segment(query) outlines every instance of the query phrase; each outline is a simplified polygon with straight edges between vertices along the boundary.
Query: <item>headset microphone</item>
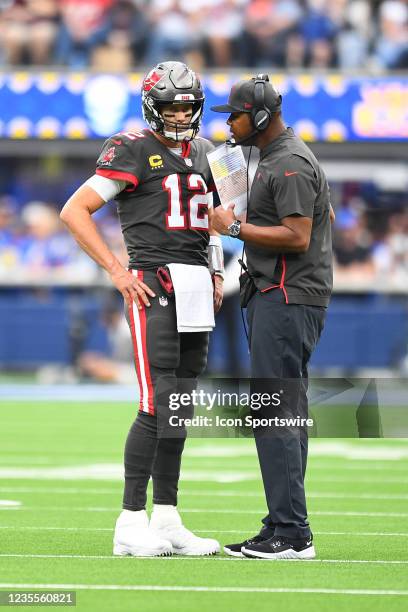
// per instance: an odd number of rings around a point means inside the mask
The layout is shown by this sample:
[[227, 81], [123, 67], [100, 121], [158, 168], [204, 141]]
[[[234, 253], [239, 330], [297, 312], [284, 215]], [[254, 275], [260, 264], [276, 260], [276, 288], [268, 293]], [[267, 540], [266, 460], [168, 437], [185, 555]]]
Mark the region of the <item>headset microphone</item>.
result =
[[242, 139], [237, 141], [229, 139], [225, 141], [225, 145], [233, 147], [238, 146], [245, 143], [251, 139], [260, 132], [258, 131], [260, 130], [254, 129], [249, 135]]

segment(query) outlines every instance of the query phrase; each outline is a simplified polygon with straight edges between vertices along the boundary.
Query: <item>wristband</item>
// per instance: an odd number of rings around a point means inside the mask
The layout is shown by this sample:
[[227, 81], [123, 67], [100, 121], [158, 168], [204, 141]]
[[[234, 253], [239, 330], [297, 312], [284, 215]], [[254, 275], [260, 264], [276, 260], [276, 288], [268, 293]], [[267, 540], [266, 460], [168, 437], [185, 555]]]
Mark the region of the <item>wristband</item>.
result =
[[208, 248], [208, 252], [209, 268], [211, 275], [217, 275], [224, 279], [224, 261], [222, 244], [220, 236], [210, 236]]

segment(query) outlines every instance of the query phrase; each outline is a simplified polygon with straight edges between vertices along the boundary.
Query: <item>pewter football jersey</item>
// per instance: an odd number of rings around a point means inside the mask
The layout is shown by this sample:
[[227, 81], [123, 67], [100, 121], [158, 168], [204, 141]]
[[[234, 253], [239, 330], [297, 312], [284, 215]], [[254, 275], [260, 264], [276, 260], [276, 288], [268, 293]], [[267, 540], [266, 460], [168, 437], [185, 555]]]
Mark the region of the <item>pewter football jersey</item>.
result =
[[138, 133], [131, 132], [114, 135], [105, 142], [97, 163], [96, 173], [107, 178], [127, 181], [127, 187], [116, 197], [117, 209], [129, 257], [129, 267], [147, 270], [170, 263], [183, 263], [197, 265], [207, 265], [208, 225], [208, 205], [214, 189], [206, 154], [214, 148], [211, 142], [198, 137], [189, 143], [183, 143], [181, 156], [176, 154], [158, 140], [150, 130], [146, 129]]

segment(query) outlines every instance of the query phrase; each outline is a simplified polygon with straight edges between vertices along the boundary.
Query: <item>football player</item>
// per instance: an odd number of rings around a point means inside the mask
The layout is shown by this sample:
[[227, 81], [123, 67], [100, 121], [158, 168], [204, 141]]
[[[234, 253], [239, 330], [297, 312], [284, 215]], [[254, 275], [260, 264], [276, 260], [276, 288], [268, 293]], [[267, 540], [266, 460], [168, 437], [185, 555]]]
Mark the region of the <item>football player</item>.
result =
[[[194, 279], [201, 274], [208, 280], [211, 317], [221, 307], [223, 270], [221, 240], [211, 229], [213, 185], [206, 155], [213, 147], [210, 142], [197, 136], [203, 111], [204, 93], [198, 76], [181, 62], [162, 62], [145, 77], [142, 87], [143, 116], [150, 127], [139, 132], [118, 133], [106, 141], [97, 162], [96, 172], [65, 204], [60, 216], [82, 248], [109, 273], [112, 282], [124, 297], [127, 307], [140, 392], [140, 410], [128, 434], [124, 452], [125, 474], [123, 509], [116, 523], [114, 539], [114, 555], [153, 556], [172, 554], [209, 555], [219, 552], [218, 541], [198, 537], [183, 526], [177, 507], [177, 495], [181, 458], [186, 435], [185, 427], [180, 427], [170, 433], [168, 425], [169, 393], [191, 391], [206, 365], [208, 342], [208, 327], [180, 333], [170, 270], [173, 264], [189, 264], [191, 276], [188, 281], [194, 288]], [[123, 267], [105, 243], [92, 219], [92, 213], [115, 197], [122, 230], [129, 257], [129, 270]], [[145, 508], [147, 486], [151, 477], [153, 482], [153, 510], [150, 522]], [[192, 416], [192, 406], [180, 408], [179, 417]], [[211, 284], [210, 272], [213, 277], [214, 291]]]

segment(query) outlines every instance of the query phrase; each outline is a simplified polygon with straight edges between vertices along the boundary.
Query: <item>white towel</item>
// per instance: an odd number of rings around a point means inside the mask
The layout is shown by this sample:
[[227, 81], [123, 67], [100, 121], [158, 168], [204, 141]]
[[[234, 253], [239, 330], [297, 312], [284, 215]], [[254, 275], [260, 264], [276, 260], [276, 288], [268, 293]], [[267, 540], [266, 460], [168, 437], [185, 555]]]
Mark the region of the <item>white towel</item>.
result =
[[207, 267], [203, 266], [180, 264], [172, 263], [167, 266], [170, 272], [174, 288], [175, 296], [178, 332], [194, 332], [211, 331], [215, 327], [213, 299], [213, 288], [211, 276]]

